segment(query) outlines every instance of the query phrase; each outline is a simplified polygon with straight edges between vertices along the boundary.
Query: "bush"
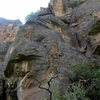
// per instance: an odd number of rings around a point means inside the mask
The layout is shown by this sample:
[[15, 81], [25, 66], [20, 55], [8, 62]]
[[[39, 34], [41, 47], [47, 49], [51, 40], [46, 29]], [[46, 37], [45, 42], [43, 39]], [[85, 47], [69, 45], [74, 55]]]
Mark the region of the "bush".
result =
[[32, 12], [28, 15], [25, 17], [25, 21], [35, 20], [33, 19], [37, 18], [39, 11], [35, 12]]
[[87, 61], [84, 62], [78, 65], [75, 65], [69, 66], [69, 69], [67, 73], [68, 73], [68, 76], [71, 82], [71, 83], [68, 89], [64, 95], [61, 95], [59, 87], [56, 83], [51, 86], [51, 90], [53, 95], [52, 98], [52, 100], [100, 100], [100, 68], [96, 66], [94, 66], [91, 62]]
[[71, 0], [69, 1], [71, 8], [72, 6], [72, 8], [77, 6], [80, 2], [79, 0]]
[[79, 84], [71, 84], [68, 91], [65, 91], [67, 92], [63, 95], [60, 94], [59, 87], [58, 85], [53, 85], [52, 90], [51, 88], [53, 95], [52, 100], [90, 100], [90, 99], [86, 97], [86, 92], [83, 86]]
[[70, 87], [68, 93], [67, 91], [63, 97], [64, 97], [64, 100], [91, 100], [87, 97], [86, 96], [86, 92], [84, 88], [81, 84], [72, 84]]
[[62, 97], [59, 90], [59, 86], [57, 84], [53, 83], [51, 87], [52, 95], [52, 100], [63, 100], [63, 95]]
[[100, 68], [95, 66], [90, 62], [86, 61], [87, 62], [83, 62], [83, 63], [79, 65], [75, 65], [69, 66], [70, 72], [69, 70], [68, 75], [69, 77], [71, 82], [74, 83], [80, 84], [83, 85], [86, 91], [86, 95], [92, 100], [99, 100], [100, 98]]
[[87, 80], [92, 78], [93, 77], [93, 73], [90, 72], [94, 71], [95, 68], [94, 67], [91, 62], [86, 62], [88, 61], [84, 62], [78, 65], [73, 65], [69, 66], [69, 70], [71, 70], [67, 73], [70, 75], [68, 75], [71, 81], [74, 82], [84, 80], [84, 78]]

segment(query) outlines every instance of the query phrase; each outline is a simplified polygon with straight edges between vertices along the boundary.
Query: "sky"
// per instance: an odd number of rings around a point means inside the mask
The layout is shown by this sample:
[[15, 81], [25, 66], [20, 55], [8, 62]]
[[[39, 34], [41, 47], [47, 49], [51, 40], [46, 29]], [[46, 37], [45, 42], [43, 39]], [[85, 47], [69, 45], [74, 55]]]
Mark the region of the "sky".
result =
[[41, 8], [39, 7], [47, 7], [50, 0], [0, 0], [0, 17], [6, 18], [9, 19], [20, 19], [23, 23], [25, 21], [25, 17], [32, 12], [35, 12]]

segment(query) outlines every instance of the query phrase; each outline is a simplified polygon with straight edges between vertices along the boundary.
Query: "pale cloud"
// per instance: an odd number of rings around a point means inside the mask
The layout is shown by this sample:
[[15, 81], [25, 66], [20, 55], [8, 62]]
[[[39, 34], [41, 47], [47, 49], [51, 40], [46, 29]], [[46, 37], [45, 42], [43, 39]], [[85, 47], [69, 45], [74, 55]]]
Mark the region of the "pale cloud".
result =
[[40, 7], [47, 7], [50, 0], [0, 0], [0, 17], [2, 17], [10, 19], [21, 19], [19, 20], [24, 21], [25, 16], [27, 16], [27, 14], [31, 13], [29, 12], [34, 12], [38, 10], [39, 10]]

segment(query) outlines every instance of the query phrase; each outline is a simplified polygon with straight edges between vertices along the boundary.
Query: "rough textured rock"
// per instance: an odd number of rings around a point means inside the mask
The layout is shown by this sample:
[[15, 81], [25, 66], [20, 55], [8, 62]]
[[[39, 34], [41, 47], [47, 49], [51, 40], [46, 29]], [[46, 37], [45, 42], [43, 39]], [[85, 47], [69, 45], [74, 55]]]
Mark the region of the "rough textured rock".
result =
[[[6, 81], [0, 81], [1, 91], [5, 88], [4, 86], [5, 82], [7, 85], [5, 90], [7, 91], [3, 92], [0, 92], [0, 98], [1, 100], [1, 96], [6, 95], [6, 100], [39, 100], [43, 99], [52, 100], [53, 95], [52, 87], [53, 85], [57, 85], [59, 86], [59, 90], [62, 96], [65, 92], [66, 92], [70, 83], [69, 78], [67, 74], [68, 70], [68, 66], [81, 63], [87, 60], [90, 60], [99, 65], [100, 63], [100, 8], [100, 1], [98, 0], [51, 0], [49, 4], [48, 8], [43, 8], [41, 12], [37, 17], [32, 20], [28, 21], [17, 29], [17, 34], [15, 39], [12, 43], [8, 42], [6, 43], [0, 44], [0, 57], [0, 65], [1, 67], [4, 59], [4, 62], [4, 75], [2, 69], [0, 69], [1, 73], [2, 73], [2, 78], [5, 74], [6, 78]], [[5, 54], [6, 54], [5, 61], [4, 58]]]
[[[51, 9], [55, 15], [60, 16], [65, 13], [67, 12], [67, 13], [71, 11], [72, 9], [68, 7], [68, 2], [69, 4], [68, 0], [50, 0], [49, 7]], [[69, 8], [69, 9], [68, 10], [68, 8]], [[66, 10], [67, 10], [67, 11], [66, 12]]]
[[[7, 78], [8, 76], [8, 80], [7, 80], [11, 87], [12, 83], [13, 85], [17, 83], [17, 91], [18, 99], [21, 100], [31, 100], [34, 98], [34, 100], [40, 100], [42, 95], [43, 99], [46, 98], [51, 100], [52, 96], [52, 92], [50, 88], [50, 87], [52, 80], [57, 80], [59, 85], [60, 85], [61, 89], [61, 91], [65, 92], [64, 90], [66, 86], [66, 90], [69, 83], [68, 78], [64, 73], [66, 73], [67, 67], [68, 66], [71, 64], [78, 64], [88, 59], [84, 56], [84, 55], [77, 51], [73, 49], [69, 46], [67, 46], [59, 32], [55, 32], [43, 24], [36, 20], [32, 22], [28, 22], [19, 29], [17, 36], [15, 40], [9, 49], [5, 60], [5, 74]], [[63, 80], [66, 80], [65, 86], [63, 87], [60, 84], [62, 84]], [[11, 94], [8, 95], [13, 99], [14, 97], [11, 96]], [[11, 88], [10, 86], [8, 89], [8, 91], [10, 87]], [[13, 73], [10, 72], [13, 71]], [[34, 96], [33, 94], [34, 92]]]
[[0, 100], [5, 100], [6, 99], [5, 94], [5, 79], [4, 72], [4, 68], [3, 63], [4, 65], [4, 59], [8, 49], [12, 42], [10, 41], [13, 41], [15, 39], [17, 32], [16, 31], [18, 27], [21, 23], [19, 20], [9, 20], [2, 18], [0, 18]]
[[49, 7], [53, 12], [56, 16], [61, 16], [63, 14], [67, 14], [71, 13], [73, 8], [76, 7], [81, 4], [85, 2], [86, 1], [88, 0], [50, 0]]
[[[74, 32], [74, 35], [76, 35], [78, 39], [79, 45], [80, 48], [81, 46], [81, 50], [79, 51], [86, 52], [87, 57], [88, 56], [91, 56], [99, 45], [100, 45], [100, 33], [99, 29], [100, 25], [99, 26], [100, 22], [100, 19], [99, 14], [100, 8], [99, 4], [100, 6], [100, 1], [96, 0], [98, 1], [94, 1], [90, 2], [90, 1], [84, 3], [77, 7], [73, 9], [72, 16], [72, 21], [76, 21], [74, 22], [78, 24], [73, 28]], [[86, 49], [87, 47], [87, 51]]]
[[3, 67], [4, 62], [4, 58], [11, 43], [12, 42], [7, 42], [9, 43], [0, 43], [0, 100], [5, 100], [5, 92], [4, 94], [5, 90], [5, 85], [4, 87], [5, 83], [4, 70], [4, 65]]
[[[100, 1], [98, 0], [67, 0], [62, 0], [58, 1], [54, 0], [51, 0], [49, 5], [51, 5], [50, 8], [52, 5], [52, 9], [56, 16], [59, 16], [58, 18], [64, 23], [65, 23], [66, 27], [62, 26], [64, 25], [55, 24], [57, 25], [52, 24], [53, 29], [62, 33], [64, 38], [66, 41], [68, 43], [74, 47], [81, 52], [87, 54], [85, 55], [89, 57], [96, 54], [97, 56], [97, 53], [96, 53], [99, 47], [100, 43], [99, 27], [100, 11]], [[67, 8], [71, 8], [72, 9], [69, 14]], [[56, 8], [58, 7], [58, 10], [59, 11], [53, 9]], [[59, 15], [59, 14], [55, 14], [60, 12], [60, 17]], [[61, 12], [61, 11], [65, 13], [62, 13]], [[56, 19], [55, 21], [57, 22]], [[56, 26], [57, 28], [54, 27]], [[60, 5], [58, 6], [56, 5]], [[59, 9], [62, 9], [60, 10]], [[98, 54], [99, 56], [99, 53]]]
[[13, 41], [15, 39], [16, 35], [16, 31], [18, 27], [21, 23], [19, 20], [9, 20], [2, 18], [0, 18], [0, 42], [6, 42]]

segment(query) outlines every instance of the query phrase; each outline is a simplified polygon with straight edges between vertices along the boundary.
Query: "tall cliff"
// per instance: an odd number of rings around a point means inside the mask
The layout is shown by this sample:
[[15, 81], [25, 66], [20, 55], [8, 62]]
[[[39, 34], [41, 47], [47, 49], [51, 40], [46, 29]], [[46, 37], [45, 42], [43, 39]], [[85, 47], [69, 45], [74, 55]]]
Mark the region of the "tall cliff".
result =
[[19, 20], [9, 20], [4, 18], [0, 18], [0, 100], [5, 100], [5, 95], [4, 90], [5, 92], [5, 85], [4, 87], [5, 83], [4, 68], [4, 59], [8, 49], [11, 44], [15, 39], [17, 32], [18, 27], [22, 24]]
[[[2, 62], [4, 66], [1, 67], [5, 70], [0, 71], [2, 72], [1, 77], [2, 81], [0, 85], [1, 89], [0, 96], [0, 100], [54, 100], [55, 95], [58, 95], [60, 99], [58, 100], [65, 100], [64, 98], [64, 94], [69, 92], [69, 87], [71, 82], [70, 77], [68, 73], [71, 73], [72, 69], [69, 69], [69, 66], [76, 65], [78, 65], [86, 61], [92, 62], [94, 66], [96, 66], [100, 67], [100, 11], [100, 1], [98, 0], [50, 0], [50, 3], [48, 4], [48, 8], [42, 8], [39, 13], [37, 17], [33, 19], [28, 21], [23, 25], [19, 25], [20, 22], [16, 23], [11, 22], [9, 26], [8, 23], [5, 28], [6, 30], [5, 32], [1, 30], [5, 35], [4, 36], [4, 37], [8, 37], [6, 41], [2, 38], [1, 38], [5, 44], [4, 49], [5, 49], [4, 53], [5, 57]], [[78, 82], [82, 84], [91, 80], [85, 80], [82, 76]], [[19, 26], [17, 30], [17, 35], [15, 36], [16, 35], [11, 32], [15, 32], [16, 27], [14, 29], [14, 26]], [[59, 89], [55, 92], [54, 90], [57, 85]], [[72, 94], [73, 99], [71, 100], [79, 100], [81, 99], [76, 99]], [[99, 96], [94, 100], [98, 100]], [[1, 24], [2, 26], [6, 24]], [[8, 36], [9, 32], [11, 34]], [[57, 91], [59, 91], [59, 96]], [[3, 47], [1, 46], [0, 46], [1, 49]], [[90, 100], [91, 99], [86, 99], [86, 100]], [[10, 42], [10, 40], [12, 41], [14, 42]], [[2, 77], [3, 74], [3, 79]]]
[[2, 18], [0, 18], [0, 42], [6, 42], [13, 41], [15, 39], [17, 31], [16, 33], [16, 31], [18, 27], [21, 23], [19, 20], [9, 20]]

